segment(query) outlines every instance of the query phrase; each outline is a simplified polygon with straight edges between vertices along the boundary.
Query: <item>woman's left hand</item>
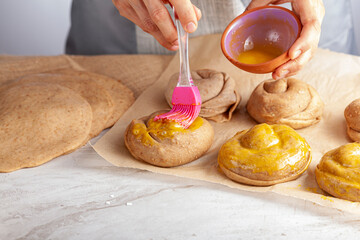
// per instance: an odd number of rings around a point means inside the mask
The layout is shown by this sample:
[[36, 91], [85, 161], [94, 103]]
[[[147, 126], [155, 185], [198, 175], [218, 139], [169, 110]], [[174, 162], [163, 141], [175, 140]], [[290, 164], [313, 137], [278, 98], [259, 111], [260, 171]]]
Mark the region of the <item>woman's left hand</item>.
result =
[[289, 50], [289, 54], [290, 60], [277, 68], [272, 74], [273, 79], [278, 79], [294, 75], [303, 68], [306, 63], [310, 61], [314, 54], [319, 42], [321, 29], [321, 25], [325, 12], [322, 0], [252, 0], [247, 8], [249, 10], [254, 8], [271, 4], [280, 4], [288, 2], [292, 3], [292, 8], [294, 12], [299, 18], [303, 27], [299, 38], [297, 39]]

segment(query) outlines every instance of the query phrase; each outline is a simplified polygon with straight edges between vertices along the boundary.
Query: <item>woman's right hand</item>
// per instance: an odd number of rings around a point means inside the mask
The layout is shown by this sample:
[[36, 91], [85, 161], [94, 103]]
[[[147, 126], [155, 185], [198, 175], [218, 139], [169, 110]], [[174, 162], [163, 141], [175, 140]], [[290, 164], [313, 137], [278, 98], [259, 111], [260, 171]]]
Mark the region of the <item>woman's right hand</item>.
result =
[[198, 23], [201, 17], [201, 11], [188, 0], [112, 0], [114, 5], [118, 10], [120, 14], [136, 24], [144, 31], [152, 35], [161, 45], [169, 50], [173, 50], [174, 51], [178, 49], [178, 38], [176, 28], [166, 7], [165, 4], [170, 3], [176, 10], [176, 12], [183, 27], [188, 33], [192, 33], [197, 29]]

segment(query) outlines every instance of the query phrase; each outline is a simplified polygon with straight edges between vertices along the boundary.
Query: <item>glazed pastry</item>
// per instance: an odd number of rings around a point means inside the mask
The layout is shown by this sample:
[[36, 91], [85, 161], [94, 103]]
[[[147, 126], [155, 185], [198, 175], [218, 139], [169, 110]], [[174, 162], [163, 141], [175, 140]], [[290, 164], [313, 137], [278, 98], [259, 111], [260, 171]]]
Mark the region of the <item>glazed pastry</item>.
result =
[[239, 132], [225, 143], [221, 148], [218, 157], [218, 164], [225, 175], [236, 182], [259, 186], [266, 186], [288, 181], [295, 179], [301, 175], [307, 168], [311, 160], [311, 149], [307, 142], [293, 129], [285, 125], [269, 125], [264, 123], [257, 125], [250, 129]]
[[267, 80], [259, 84], [253, 92], [248, 101], [247, 106], [247, 110], [251, 117], [260, 123], [279, 124], [285, 124], [295, 129], [303, 128], [319, 122], [321, 118], [324, 104], [315, 89], [306, 83], [293, 78], [286, 78], [288, 79], [272, 80]]
[[[242, 99], [236, 90], [236, 84], [234, 80], [228, 74], [208, 69], [201, 69], [203, 70], [192, 71], [191, 75], [195, 84], [198, 88], [201, 96], [202, 102], [200, 116], [217, 122], [222, 122], [230, 120], [234, 111]], [[169, 105], [171, 106], [172, 93], [178, 82], [179, 73], [175, 73], [170, 79], [167, 88], [165, 92], [165, 97]]]
[[354, 141], [360, 141], [360, 99], [357, 99], [350, 103], [346, 108], [344, 112], [344, 114], [347, 124], [347, 133], [350, 138]]
[[360, 143], [355, 142], [343, 145], [326, 153], [322, 158], [320, 162], [317, 166], [315, 170], [316, 180], [321, 189], [334, 196], [343, 199], [360, 202]]
[[157, 112], [147, 117], [132, 121], [125, 132], [125, 144], [129, 151], [136, 159], [144, 161], [153, 165], [164, 167], [172, 167], [185, 164], [195, 160], [202, 156], [210, 147], [213, 141], [214, 131], [212, 127], [208, 121], [200, 117], [197, 118], [188, 129], [184, 129], [181, 125], [173, 121], [154, 121], [153, 118], [163, 112]]

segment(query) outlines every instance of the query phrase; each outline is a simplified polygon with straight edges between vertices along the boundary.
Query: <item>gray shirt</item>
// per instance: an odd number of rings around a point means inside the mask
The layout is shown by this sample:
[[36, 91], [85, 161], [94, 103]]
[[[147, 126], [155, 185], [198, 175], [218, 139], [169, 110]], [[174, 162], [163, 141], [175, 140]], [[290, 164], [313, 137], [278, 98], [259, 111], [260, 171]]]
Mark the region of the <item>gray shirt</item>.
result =
[[137, 53], [136, 43], [135, 26], [132, 22], [121, 16], [120, 16], [118, 11], [114, 6], [111, 0], [73, 0], [71, 11], [71, 25], [66, 44], [66, 53], [71, 54], [91, 55], [104, 54], [133, 54]]

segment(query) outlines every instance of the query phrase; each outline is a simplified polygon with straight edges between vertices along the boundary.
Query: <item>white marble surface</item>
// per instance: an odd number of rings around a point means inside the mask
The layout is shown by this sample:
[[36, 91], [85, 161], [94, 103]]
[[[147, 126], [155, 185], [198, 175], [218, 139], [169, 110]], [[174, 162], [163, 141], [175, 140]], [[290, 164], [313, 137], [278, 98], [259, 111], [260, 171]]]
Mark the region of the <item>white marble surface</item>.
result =
[[220, 185], [152, 173], [139, 170], [119, 168], [113, 166], [100, 157], [89, 144], [73, 153], [60, 157], [37, 168], [26, 169], [0, 175], [0, 239], [359, 239], [360, 227], [360, 215], [355, 215], [319, 206], [310, 202], [269, 193], [251, 193], [232, 189]]

